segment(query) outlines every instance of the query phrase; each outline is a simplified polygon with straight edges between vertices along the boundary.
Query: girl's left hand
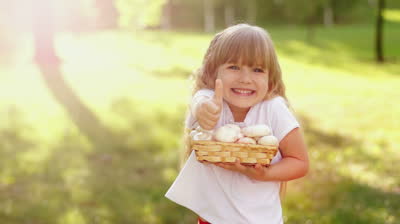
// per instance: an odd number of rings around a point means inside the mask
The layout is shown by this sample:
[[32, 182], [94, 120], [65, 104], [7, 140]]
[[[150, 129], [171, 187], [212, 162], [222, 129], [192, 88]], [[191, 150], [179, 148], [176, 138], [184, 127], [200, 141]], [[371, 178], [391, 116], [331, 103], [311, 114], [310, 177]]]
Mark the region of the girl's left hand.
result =
[[253, 179], [261, 181], [265, 181], [267, 180], [266, 176], [267, 170], [268, 168], [261, 165], [262, 164], [257, 164], [253, 166], [248, 166], [242, 165], [238, 159], [237, 159], [235, 163], [215, 163], [215, 165], [228, 170], [239, 172]]

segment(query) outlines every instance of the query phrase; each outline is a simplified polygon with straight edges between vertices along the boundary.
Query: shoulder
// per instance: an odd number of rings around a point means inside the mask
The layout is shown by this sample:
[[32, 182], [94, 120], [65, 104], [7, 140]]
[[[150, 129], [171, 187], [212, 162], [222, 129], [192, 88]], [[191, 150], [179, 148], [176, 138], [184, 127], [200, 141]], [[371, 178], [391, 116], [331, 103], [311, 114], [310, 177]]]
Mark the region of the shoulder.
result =
[[288, 109], [288, 105], [286, 99], [281, 96], [276, 96], [272, 98], [264, 101], [260, 103], [262, 108], [269, 110], [284, 109]]
[[289, 132], [295, 128], [300, 127], [300, 126], [295, 116], [290, 109], [286, 100], [286, 99], [280, 96], [278, 96], [264, 102], [267, 104], [267, 109], [266, 113], [265, 113], [269, 120], [274, 136], [278, 138], [280, 142]]

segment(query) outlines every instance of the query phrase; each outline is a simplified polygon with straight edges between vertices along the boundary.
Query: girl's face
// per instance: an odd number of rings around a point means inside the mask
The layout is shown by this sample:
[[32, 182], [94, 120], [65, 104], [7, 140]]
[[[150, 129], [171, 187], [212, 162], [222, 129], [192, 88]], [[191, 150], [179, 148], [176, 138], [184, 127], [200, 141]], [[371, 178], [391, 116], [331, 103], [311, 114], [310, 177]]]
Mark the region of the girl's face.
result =
[[227, 63], [221, 65], [218, 69], [218, 76], [221, 80], [223, 85], [223, 95], [225, 100], [228, 104], [233, 112], [233, 110], [247, 109], [262, 101], [265, 97], [268, 91], [268, 82], [269, 78], [268, 74], [268, 70], [257, 66], [251, 67], [243, 65], [231, 63]]

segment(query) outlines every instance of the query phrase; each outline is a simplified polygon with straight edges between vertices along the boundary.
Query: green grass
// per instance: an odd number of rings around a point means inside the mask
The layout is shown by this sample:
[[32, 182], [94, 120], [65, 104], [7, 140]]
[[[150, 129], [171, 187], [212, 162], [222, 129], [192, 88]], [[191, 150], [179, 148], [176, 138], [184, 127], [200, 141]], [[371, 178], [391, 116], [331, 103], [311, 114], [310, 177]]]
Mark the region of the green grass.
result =
[[[88, 34], [60, 34], [57, 39], [57, 49], [63, 61], [62, 71], [65, 79], [80, 99], [93, 113], [109, 135], [97, 140], [89, 138], [72, 121], [65, 107], [53, 98], [36, 68], [30, 61], [32, 46], [28, 38], [21, 38], [23, 42], [15, 47], [13, 63], [0, 66], [0, 200], [0, 223], [83, 223], [194, 223], [195, 217], [191, 212], [167, 200], [163, 195], [177, 174], [184, 116], [190, 93], [188, 75], [199, 66], [211, 36], [194, 33], [140, 31], [134, 32], [107, 32]], [[286, 223], [400, 223], [400, 180], [397, 167], [400, 157], [400, 118], [400, 107], [397, 102], [400, 97], [400, 45], [395, 43], [400, 34], [399, 24], [391, 23], [385, 27], [385, 53], [390, 61], [382, 66], [373, 62], [373, 28], [365, 26], [336, 27], [331, 29], [317, 28], [313, 42], [306, 40], [306, 32], [298, 27], [273, 27], [269, 29], [277, 48], [290, 102], [305, 130], [311, 161], [311, 170], [307, 177], [289, 183], [288, 194], [284, 202]]]

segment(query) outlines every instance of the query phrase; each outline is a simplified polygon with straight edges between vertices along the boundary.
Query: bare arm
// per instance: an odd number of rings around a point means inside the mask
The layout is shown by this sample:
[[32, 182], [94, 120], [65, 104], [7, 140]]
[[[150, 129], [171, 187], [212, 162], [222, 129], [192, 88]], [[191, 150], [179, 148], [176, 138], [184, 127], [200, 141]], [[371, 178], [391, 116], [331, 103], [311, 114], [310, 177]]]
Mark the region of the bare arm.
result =
[[266, 169], [265, 175], [265, 179], [267, 180], [286, 181], [296, 179], [304, 176], [307, 174], [309, 166], [309, 161], [306, 146], [303, 137], [302, 133], [299, 128], [295, 128], [281, 140], [279, 147], [283, 157], [281, 161], [272, 165]]
[[299, 178], [304, 176], [308, 173], [309, 163], [308, 156], [306, 146], [303, 137], [302, 133], [299, 128], [295, 128], [282, 139], [279, 146], [282, 154], [282, 160], [268, 167], [264, 167], [259, 164], [250, 167], [241, 165], [239, 160], [234, 164], [225, 164], [221, 163], [215, 164], [221, 167], [227, 169], [243, 173], [245, 175], [251, 178], [262, 181], [287, 181]]

